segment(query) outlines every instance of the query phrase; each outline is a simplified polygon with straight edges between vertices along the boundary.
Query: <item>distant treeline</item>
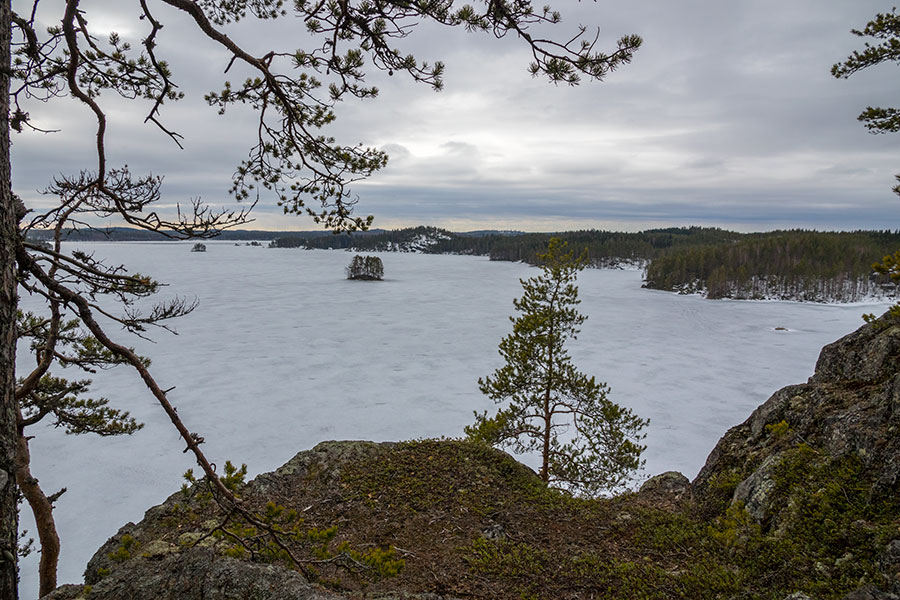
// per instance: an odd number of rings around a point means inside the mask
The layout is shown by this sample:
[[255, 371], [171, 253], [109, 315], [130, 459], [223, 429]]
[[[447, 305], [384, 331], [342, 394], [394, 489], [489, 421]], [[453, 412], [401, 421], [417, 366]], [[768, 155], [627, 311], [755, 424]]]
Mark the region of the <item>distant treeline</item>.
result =
[[715, 228], [690, 227], [684, 228], [655, 229], [637, 233], [628, 233], [590, 230], [554, 233], [531, 233], [516, 235], [488, 235], [477, 238], [465, 237], [452, 237], [435, 244], [430, 248], [430, 252], [488, 255], [492, 260], [521, 261], [531, 264], [538, 264], [537, 255], [545, 252], [550, 237], [559, 237], [579, 253], [585, 252], [592, 266], [605, 267], [625, 262], [643, 265], [674, 248], [707, 244], [729, 243], [737, 239], [739, 234]]
[[885, 277], [873, 275], [871, 265], [900, 247], [900, 231], [821, 232], [797, 230], [744, 234], [713, 228], [696, 227], [655, 229], [636, 233], [609, 232], [596, 230], [553, 233], [480, 232], [476, 234], [458, 234], [430, 227], [419, 227], [385, 232], [306, 238], [295, 236], [274, 239], [271, 245], [276, 247], [349, 248], [360, 251], [414, 251], [488, 256], [493, 260], [520, 261], [537, 265], [537, 255], [545, 251], [550, 237], [560, 237], [579, 253], [585, 252], [592, 266], [607, 267], [628, 263], [646, 267], [646, 287], [686, 293], [704, 293], [710, 298], [769, 298], [820, 301], [857, 301], [868, 297], [897, 295], [897, 286]]
[[798, 230], [741, 235], [734, 243], [704, 245], [674, 249], [655, 259], [647, 266], [646, 287], [680, 292], [705, 292], [709, 298], [766, 298], [850, 302], [873, 296], [891, 296], [897, 294], [897, 286], [886, 277], [873, 274], [871, 264], [900, 249], [900, 231], [815, 232]]
[[347, 249], [366, 251], [415, 250], [429, 253], [478, 255], [489, 256], [491, 260], [516, 261], [537, 264], [537, 255], [545, 252], [550, 237], [560, 237], [579, 252], [586, 251], [590, 262], [595, 266], [607, 266], [625, 261], [643, 264], [672, 248], [710, 244], [729, 243], [737, 240], [742, 235], [720, 229], [695, 227], [650, 230], [638, 233], [626, 233], [591, 230], [554, 233], [533, 233], [485, 231], [466, 233], [456, 233], [437, 228], [422, 226], [391, 231], [365, 232], [315, 237], [288, 235], [274, 239], [269, 246], [278, 248]]

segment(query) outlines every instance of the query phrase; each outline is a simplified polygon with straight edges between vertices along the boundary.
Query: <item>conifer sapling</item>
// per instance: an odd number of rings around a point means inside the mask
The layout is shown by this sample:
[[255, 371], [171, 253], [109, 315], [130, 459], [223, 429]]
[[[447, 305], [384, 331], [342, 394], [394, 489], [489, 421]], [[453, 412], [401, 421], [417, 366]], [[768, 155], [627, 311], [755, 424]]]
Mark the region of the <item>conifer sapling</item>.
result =
[[547, 484], [589, 496], [622, 488], [644, 463], [640, 457], [645, 447], [639, 443], [644, 436], [641, 430], [649, 423], [608, 399], [608, 386], [576, 370], [564, 345], [570, 339], [575, 339], [586, 317], [575, 309], [579, 303], [576, 276], [588, 261], [584, 255], [577, 258], [564, 242], [552, 237], [547, 252], [540, 256], [542, 275], [521, 281], [525, 294], [513, 303], [520, 316], [511, 318], [514, 330], [500, 342], [499, 351], [506, 364], [489, 376], [478, 379], [481, 391], [502, 406], [492, 418], [476, 412], [476, 424], [465, 428], [468, 438], [521, 453], [538, 452], [542, 460], [540, 476]]

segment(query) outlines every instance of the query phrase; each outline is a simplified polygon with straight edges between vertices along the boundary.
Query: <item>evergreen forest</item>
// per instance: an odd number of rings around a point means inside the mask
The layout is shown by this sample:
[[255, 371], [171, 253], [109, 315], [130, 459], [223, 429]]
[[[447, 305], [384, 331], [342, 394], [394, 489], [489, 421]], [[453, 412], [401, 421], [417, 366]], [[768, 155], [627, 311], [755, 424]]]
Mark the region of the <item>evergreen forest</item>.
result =
[[359, 251], [420, 251], [429, 253], [489, 256], [491, 260], [520, 261], [536, 265], [551, 236], [559, 238], [579, 253], [585, 252], [590, 266], [602, 268], [613, 268], [627, 265], [646, 268], [645, 287], [685, 293], [701, 293], [712, 299], [735, 298], [852, 302], [869, 297], [891, 297], [897, 294], [897, 284], [885, 275], [876, 273], [871, 266], [900, 247], [900, 230], [825, 232], [806, 230], [783, 230], [759, 233], [741, 233], [715, 228], [694, 227], [653, 229], [635, 233], [588, 230], [557, 233], [487, 232], [455, 233], [436, 228], [419, 226], [415, 228], [324, 236], [307, 236], [295, 234], [274, 239], [270, 247], [351, 249]]
[[704, 245], [678, 248], [656, 258], [647, 266], [645, 287], [686, 293], [703, 292], [710, 298], [766, 298], [799, 300], [852, 302], [873, 296], [891, 296], [896, 294], [897, 286], [888, 276], [874, 272], [872, 265], [891, 253], [900, 243], [900, 234], [888, 231], [820, 232], [793, 230], [747, 235], [733, 243]]

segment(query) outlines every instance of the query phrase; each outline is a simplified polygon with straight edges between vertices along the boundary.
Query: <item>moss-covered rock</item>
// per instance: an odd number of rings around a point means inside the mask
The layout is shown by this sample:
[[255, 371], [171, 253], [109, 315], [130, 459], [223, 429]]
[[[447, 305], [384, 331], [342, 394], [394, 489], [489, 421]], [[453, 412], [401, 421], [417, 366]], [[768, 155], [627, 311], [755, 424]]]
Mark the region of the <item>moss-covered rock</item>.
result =
[[872, 585], [900, 588], [896, 569], [877, 568], [893, 538], [899, 537], [900, 495], [900, 347], [900, 328], [890, 316], [886, 316], [823, 348], [815, 372], [807, 384], [790, 386], [778, 391], [743, 423], [733, 428], [719, 441], [692, 486], [707, 517], [713, 518], [728, 507], [742, 509], [759, 529], [759, 536], [775, 553], [774, 546], [793, 550], [791, 559], [809, 579], [805, 588]]
[[767, 524], [781, 507], [771, 507], [768, 497], [773, 488], [771, 473], [775, 464], [801, 443], [816, 452], [818, 463], [853, 457], [858, 460], [876, 493], [894, 494], [900, 479], [900, 353], [900, 326], [890, 325], [889, 317], [883, 317], [879, 321], [862, 327], [857, 331], [824, 348], [817, 363], [816, 372], [807, 384], [790, 386], [778, 391], [743, 423], [729, 430], [715, 447], [694, 483], [694, 492], [711, 502], [712, 513], [721, 509], [721, 481], [739, 479], [730, 499], [743, 501], [758, 521]]
[[308, 582], [297, 572], [270, 564], [257, 564], [222, 556], [210, 549], [194, 548], [162, 557], [137, 557], [100, 580], [85, 586], [66, 586], [50, 595], [48, 600], [141, 600], [145, 599], [212, 600], [338, 600], [343, 597]]

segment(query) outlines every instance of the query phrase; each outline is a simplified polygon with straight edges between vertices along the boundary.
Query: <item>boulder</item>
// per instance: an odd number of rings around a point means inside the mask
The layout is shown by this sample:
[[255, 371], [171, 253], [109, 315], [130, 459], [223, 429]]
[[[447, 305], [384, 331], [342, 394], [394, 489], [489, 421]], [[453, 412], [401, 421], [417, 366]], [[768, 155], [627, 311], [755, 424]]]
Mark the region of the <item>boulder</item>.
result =
[[900, 352], [900, 325], [890, 315], [885, 315], [876, 321], [860, 328], [856, 331], [824, 347], [818, 359], [814, 376], [810, 379], [811, 383], [830, 383], [851, 381], [864, 382], [878, 382], [894, 376], [900, 371], [900, 363], [896, 360]]
[[643, 483], [639, 490], [640, 494], [650, 495], [675, 501], [685, 499], [690, 496], [691, 484], [690, 480], [680, 472], [674, 471], [669, 471], [657, 475], [650, 478]]
[[140, 556], [128, 561], [128, 569], [117, 569], [113, 573], [86, 586], [64, 586], [45, 598], [49, 600], [75, 600], [81, 598], [93, 600], [149, 599], [210, 600], [339, 600], [343, 597], [306, 582], [298, 572], [272, 565], [257, 564], [222, 556], [210, 548], [192, 548], [178, 553], [159, 556]]

